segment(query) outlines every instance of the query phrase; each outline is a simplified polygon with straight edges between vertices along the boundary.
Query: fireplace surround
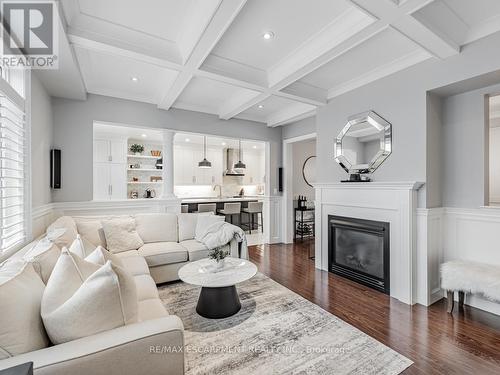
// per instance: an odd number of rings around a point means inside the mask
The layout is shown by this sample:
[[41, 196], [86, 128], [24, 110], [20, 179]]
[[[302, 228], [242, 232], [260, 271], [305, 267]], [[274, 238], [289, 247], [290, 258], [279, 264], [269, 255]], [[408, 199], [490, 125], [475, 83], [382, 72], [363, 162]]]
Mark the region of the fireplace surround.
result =
[[334, 273], [365, 285], [390, 295], [390, 224], [385, 222], [332, 215], [328, 215], [328, 270]]

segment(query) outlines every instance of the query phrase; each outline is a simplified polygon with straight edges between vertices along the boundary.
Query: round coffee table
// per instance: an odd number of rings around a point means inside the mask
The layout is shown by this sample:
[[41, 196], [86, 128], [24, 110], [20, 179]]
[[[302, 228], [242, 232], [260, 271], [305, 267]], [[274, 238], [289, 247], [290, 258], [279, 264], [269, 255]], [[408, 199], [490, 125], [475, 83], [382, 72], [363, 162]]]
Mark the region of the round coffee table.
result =
[[215, 261], [208, 259], [204, 259], [192, 262], [187, 264], [180, 269], [178, 273], [180, 279], [188, 284], [202, 286], [196, 309], [197, 313], [202, 316], [207, 318], [216, 319], [228, 317], [234, 315], [240, 310], [241, 306], [237, 291], [235, 285], [251, 278], [257, 273], [257, 267], [249, 261], [244, 259], [226, 257], [223, 269], [217, 271]]

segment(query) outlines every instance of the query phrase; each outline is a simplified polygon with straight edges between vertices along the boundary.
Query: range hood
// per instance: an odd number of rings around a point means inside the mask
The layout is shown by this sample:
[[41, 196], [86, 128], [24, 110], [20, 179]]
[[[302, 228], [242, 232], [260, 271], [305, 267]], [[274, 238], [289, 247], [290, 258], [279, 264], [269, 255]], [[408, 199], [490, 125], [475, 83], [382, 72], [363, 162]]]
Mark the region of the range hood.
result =
[[225, 150], [226, 169], [225, 170], [224, 175], [229, 176], [244, 176], [244, 174], [241, 170], [237, 169], [239, 170], [234, 169], [234, 165], [238, 162], [238, 149], [229, 148]]

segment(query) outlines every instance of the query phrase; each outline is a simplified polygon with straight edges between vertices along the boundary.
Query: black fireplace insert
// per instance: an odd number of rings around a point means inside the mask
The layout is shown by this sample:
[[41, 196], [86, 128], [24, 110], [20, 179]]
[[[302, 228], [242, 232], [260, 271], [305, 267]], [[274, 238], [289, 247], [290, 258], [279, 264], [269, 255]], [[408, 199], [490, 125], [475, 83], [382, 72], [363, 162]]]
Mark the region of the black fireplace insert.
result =
[[328, 258], [329, 271], [378, 290], [390, 295], [390, 223], [330, 215], [328, 216], [329, 236], [328, 243], [329, 247]]

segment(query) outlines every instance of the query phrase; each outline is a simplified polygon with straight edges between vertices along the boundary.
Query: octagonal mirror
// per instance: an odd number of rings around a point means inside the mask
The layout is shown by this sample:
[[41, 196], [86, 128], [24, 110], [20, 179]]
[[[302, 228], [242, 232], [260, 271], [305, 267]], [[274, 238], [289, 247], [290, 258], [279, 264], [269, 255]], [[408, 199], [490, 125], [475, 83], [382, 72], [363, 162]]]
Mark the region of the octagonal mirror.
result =
[[335, 159], [344, 170], [352, 175], [373, 173], [385, 160], [392, 153], [392, 128], [390, 123], [373, 111], [369, 111], [349, 118], [347, 123], [338, 135], [335, 141]]

